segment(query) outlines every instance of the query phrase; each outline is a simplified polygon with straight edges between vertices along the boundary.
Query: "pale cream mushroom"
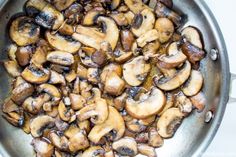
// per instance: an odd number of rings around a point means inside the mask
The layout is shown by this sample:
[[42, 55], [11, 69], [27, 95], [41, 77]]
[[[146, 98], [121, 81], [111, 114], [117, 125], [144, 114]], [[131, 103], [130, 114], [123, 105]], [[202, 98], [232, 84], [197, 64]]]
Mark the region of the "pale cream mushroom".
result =
[[90, 132], [88, 136], [89, 140], [95, 143], [98, 143], [101, 139], [104, 136], [108, 136], [110, 133], [111, 135], [111, 140], [116, 140], [120, 139], [123, 135], [125, 131], [125, 126], [124, 121], [122, 117], [116, 109], [111, 106], [109, 106], [109, 114], [107, 119], [104, 123], [95, 125]]
[[174, 24], [167, 18], [158, 18], [156, 21], [155, 26], [155, 30], [156, 28], [159, 34], [159, 40], [161, 43], [165, 43], [165, 42], [169, 41], [174, 32]]
[[81, 157], [103, 157], [105, 153], [105, 150], [100, 146], [92, 146], [90, 147], [84, 151]]
[[105, 29], [103, 33], [99, 32], [97, 29], [90, 27], [86, 27], [79, 25], [78, 27], [77, 25], [76, 32], [71, 36], [75, 39], [79, 41], [85, 45], [95, 48], [98, 50], [101, 48], [101, 43], [105, 41], [109, 43], [111, 45], [112, 49], [113, 50], [114, 50], [117, 44], [119, 37], [119, 31], [117, 27], [115, 22], [111, 19], [107, 17], [101, 16], [99, 16], [97, 20], [98, 23], [102, 23], [103, 24]]
[[193, 109], [193, 107], [192, 102], [191, 102], [189, 98], [188, 98], [181, 92], [176, 95], [175, 106], [179, 108], [181, 112], [185, 114], [186, 117], [189, 113], [191, 113]]
[[192, 70], [191, 73], [189, 80], [185, 83], [182, 89], [183, 93], [187, 96], [191, 96], [195, 95], [201, 90], [203, 83], [204, 79], [203, 81], [203, 77], [200, 71]]
[[127, 62], [123, 65], [123, 76], [125, 80], [129, 85], [134, 86], [138, 86], [143, 83], [146, 77], [151, 69], [151, 68], [150, 64], [146, 63], [146, 62], [143, 56], [139, 56]]
[[126, 105], [125, 107], [128, 113], [132, 116], [136, 118], [146, 118], [156, 114], [161, 111], [165, 104], [166, 100], [165, 96], [162, 91], [157, 88], [152, 88], [150, 91], [140, 96], [138, 101], [133, 100], [132, 98], [128, 98], [126, 101]]
[[154, 82], [156, 85], [158, 87], [163, 90], [168, 91], [173, 90], [179, 87], [189, 78], [191, 71], [191, 64], [187, 61], [186, 61], [180, 70], [176, 72], [174, 76], [170, 77], [163, 77], [159, 79], [160, 78], [154, 77]]
[[20, 67], [16, 61], [8, 60], [10, 61], [6, 61], [2, 62], [4, 63], [4, 66], [6, 70], [8, 73], [9, 74], [13, 77], [16, 77], [21, 75], [21, 71], [22, 71]]
[[149, 31], [153, 29], [154, 27], [155, 21], [155, 17], [153, 13], [153, 12], [148, 9], [144, 9], [142, 12], [137, 14], [134, 18], [133, 25], [132, 29], [131, 29], [134, 35], [138, 37], [139, 37]]
[[162, 55], [159, 57], [158, 58], [158, 64], [162, 67], [167, 69], [171, 69], [179, 66], [187, 60], [187, 58], [183, 53], [182, 51], [178, 49], [178, 47], [177, 42], [173, 42], [173, 44], [172, 42], [168, 48], [168, 55]]
[[137, 149], [138, 147], [138, 151], [139, 153], [144, 155], [148, 157], [157, 157], [157, 156], [156, 152], [154, 148], [149, 146], [150, 145], [144, 144], [138, 144]]
[[124, 137], [122, 138], [117, 141], [113, 142], [112, 147], [116, 152], [119, 152], [117, 153], [123, 156], [132, 156], [130, 157], [137, 155], [138, 151], [137, 144], [135, 140], [133, 138], [129, 137]]
[[60, 135], [55, 132], [56, 131], [52, 131], [48, 133], [50, 134], [48, 135], [50, 140], [55, 147], [60, 150], [64, 151], [68, 151], [68, 147], [69, 141], [64, 135]]
[[184, 117], [184, 114], [177, 108], [170, 108], [164, 112], [160, 118], [157, 123], [157, 127], [158, 133], [159, 133], [161, 137], [165, 138], [169, 138], [173, 136], [180, 125]]
[[137, 43], [139, 47], [143, 47], [147, 44], [158, 39], [159, 37], [159, 35], [157, 31], [158, 30], [152, 29], [148, 31], [143, 34], [137, 39]]

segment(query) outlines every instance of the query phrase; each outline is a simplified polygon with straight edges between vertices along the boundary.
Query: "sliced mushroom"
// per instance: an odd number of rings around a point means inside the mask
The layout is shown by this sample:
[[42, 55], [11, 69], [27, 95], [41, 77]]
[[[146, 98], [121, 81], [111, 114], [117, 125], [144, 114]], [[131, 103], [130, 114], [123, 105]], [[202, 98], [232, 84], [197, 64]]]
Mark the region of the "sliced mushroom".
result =
[[49, 116], [45, 115], [41, 115], [39, 116], [38, 116], [33, 119], [32, 120], [30, 124], [31, 133], [33, 137], [40, 137], [43, 133], [46, 128], [52, 128], [55, 124], [55, 119]]
[[61, 51], [52, 51], [54, 52], [50, 52], [47, 56], [47, 61], [61, 65], [68, 66], [72, 65], [74, 62], [74, 56], [71, 54], [67, 52]]
[[58, 112], [60, 117], [63, 121], [70, 121], [70, 120], [72, 116], [71, 110], [70, 110], [67, 108], [66, 107], [63, 101], [60, 101], [58, 108]]
[[135, 16], [135, 14], [131, 11], [127, 11], [129, 12], [124, 13], [124, 17], [125, 16], [127, 20], [129, 25], [131, 25], [133, 21], [133, 19]]
[[20, 67], [16, 61], [10, 61], [12, 60], [8, 61], [4, 61], [4, 66], [6, 70], [8, 73], [9, 74], [13, 77], [15, 77], [20, 76], [21, 72], [21, 68]]
[[153, 147], [158, 148], [156, 147], [161, 147], [164, 143], [164, 141], [160, 135], [159, 134], [156, 128], [152, 127], [151, 127], [148, 132], [148, 144]]
[[36, 152], [36, 155], [39, 157], [51, 157], [53, 155], [54, 149], [53, 145], [49, 143], [45, 140], [42, 140], [38, 138], [34, 138], [36, 139], [33, 139], [31, 143], [33, 147]]
[[65, 74], [65, 77], [66, 81], [70, 83], [76, 79], [77, 75], [75, 71], [76, 70], [71, 70], [70, 72]]
[[104, 4], [105, 2], [105, 7], [109, 9], [109, 10], [113, 10], [117, 9], [121, 2], [121, 0], [105, 0]]
[[[88, 53], [89, 52], [79, 51], [79, 55], [81, 62], [84, 66], [92, 68], [96, 68], [100, 66], [97, 63], [102, 63], [103, 64], [105, 60], [105, 56], [103, 52], [101, 51], [96, 51], [98, 52], [97, 54], [95, 49], [94, 48], [94, 52]], [[82, 78], [87, 78], [87, 69], [81, 65], [80, 67], [80, 64], [78, 64], [77, 71]], [[96, 63], [94, 62], [98, 62]], [[86, 73], [86, 77], [85, 75]], [[83, 70], [85, 71], [82, 71]]]
[[22, 83], [13, 89], [12, 93], [11, 98], [14, 102], [20, 105], [26, 98], [32, 95], [34, 91], [34, 87], [30, 84], [26, 82], [25, 82], [23, 83]]
[[86, 99], [91, 97], [92, 95], [91, 91], [92, 87], [92, 85], [87, 82], [89, 81], [83, 80], [80, 81], [80, 86], [81, 96], [82, 96]]
[[121, 94], [122, 94], [122, 93], [125, 88], [125, 82], [124, 80], [120, 78], [118, 74], [114, 72], [110, 72], [112, 73], [108, 73], [105, 79], [105, 84], [104, 89], [107, 93], [112, 95], [117, 96]]
[[114, 50], [118, 41], [119, 37], [119, 31], [114, 21], [111, 19], [107, 17], [101, 16], [99, 16], [97, 20], [98, 23], [102, 23], [103, 24], [103, 28], [105, 28], [106, 29], [102, 33], [97, 30], [93, 28], [80, 26], [81, 25], [77, 26], [76, 31], [72, 36], [75, 39], [79, 41], [85, 45], [95, 48], [98, 50], [100, 49], [101, 43], [105, 41], [109, 43], [111, 45], [112, 49], [113, 50]]
[[61, 98], [61, 94], [59, 90], [53, 85], [45, 83], [46, 84], [42, 84], [38, 86], [37, 91], [40, 92], [44, 92], [50, 95], [52, 100], [52, 101], [55, 105], [58, 104]]
[[78, 152], [76, 151], [87, 149], [85, 148], [89, 147], [89, 142], [87, 138], [82, 132], [79, 132], [77, 133], [69, 139], [69, 150], [72, 152]]
[[121, 139], [120, 139], [117, 141], [113, 142], [112, 147], [113, 149], [121, 155], [124, 156], [133, 156], [137, 155], [138, 152], [137, 145], [136, 141], [133, 138], [129, 137], [125, 137]]
[[122, 30], [120, 33], [121, 43], [124, 50], [125, 52], [126, 50], [126, 52], [131, 50], [134, 40], [135, 40], [133, 35], [131, 31], [127, 30]]
[[132, 98], [128, 98], [126, 101], [126, 105], [125, 107], [128, 113], [132, 116], [139, 119], [139, 118], [141, 119], [149, 117], [156, 114], [161, 111], [165, 104], [166, 100], [166, 99], [162, 91], [157, 88], [152, 88], [148, 93], [141, 95], [138, 101], [133, 100]]
[[[83, 13], [84, 9], [82, 5], [78, 3], [75, 3], [73, 4], [68, 8], [65, 10], [64, 15], [66, 19], [68, 24], [73, 25], [80, 23], [81, 23], [83, 17]], [[72, 32], [71, 36], [73, 34]]]
[[127, 128], [128, 129], [133, 132], [135, 133], [139, 133], [143, 131], [147, 128], [147, 126], [151, 125], [155, 120], [155, 116], [150, 116], [152, 117], [149, 117], [145, 119], [137, 119], [131, 118], [131, 120], [129, 120], [125, 123]]
[[78, 122], [77, 123], [77, 124], [81, 130], [82, 130], [86, 131], [87, 135], [90, 131], [91, 129], [91, 124], [89, 120], [84, 120], [86, 121]]
[[99, 72], [98, 68], [89, 68], [87, 71], [87, 77], [88, 81], [89, 81], [94, 84], [95, 84], [99, 83], [100, 79], [99, 81], [100, 77], [99, 79]]
[[122, 77], [122, 68], [119, 64], [113, 63], [111, 63], [109, 64], [104, 67], [102, 72], [100, 76], [102, 82], [105, 83], [107, 75], [113, 72], [114, 72], [120, 77]]
[[123, 63], [127, 61], [133, 56], [133, 52], [132, 51], [126, 52], [118, 48], [118, 50], [117, 48], [114, 52], [115, 61], [119, 63]]
[[47, 94], [43, 94], [39, 95], [40, 96], [33, 98], [35, 97], [29, 97], [23, 102], [22, 106], [24, 110], [32, 114], [36, 114], [39, 113], [39, 112], [41, 109], [44, 103], [45, 103], [50, 100], [50, 96]]
[[40, 84], [44, 83], [48, 81], [50, 77], [50, 71], [46, 69], [39, 65], [31, 64], [28, 66], [27, 66], [21, 74], [22, 77], [27, 81], [31, 83]]
[[18, 105], [14, 103], [14, 102], [10, 99], [4, 103], [2, 107], [2, 111], [5, 113], [8, 113], [18, 111], [19, 109]]
[[10, 36], [13, 41], [18, 45], [20, 46], [24, 46], [36, 43], [39, 39], [40, 31], [40, 27], [36, 24], [34, 23], [34, 19], [25, 16], [21, 16], [21, 17], [16, 18], [12, 23], [10, 27]]
[[66, 85], [65, 79], [63, 75], [58, 73], [58, 72], [51, 70], [51, 73], [49, 81], [50, 84], [59, 84]]
[[123, 93], [123, 94], [119, 96], [114, 99], [114, 106], [118, 111], [122, 111], [123, 110], [125, 106], [125, 102], [128, 96], [127, 93]]
[[183, 17], [178, 14], [174, 11], [165, 6], [164, 4], [158, 1], [156, 4], [155, 9], [154, 8], [156, 16], [160, 18], [165, 17], [163, 18], [167, 17], [168, 18], [175, 23], [176, 26], [178, 27], [182, 24], [184, 19], [183, 18]]
[[194, 64], [204, 58], [205, 54], [204, 50], [203, 50], [200, 48], [194, 45], [185, 39], [184, 38], [184, 43], [183, 43], [181, 48], [182, 48], [183, 53], [187, 56], [189, 61]]
[[28, 0], [26, 4], [26, 12], [30, 15], [36, 15], [35, 20], [36, 23], [46, 28], [55, 30], [57, 29], [63, 24], [64, 20], [64, 16], [58, 11], [50, 4], [47, 2], [43, 0]]
[[81, 95], [77, 94], [70, 93], [69, 97], [70, 95], [71, 104], [71, 108], [74, 110], [78, 110], [84, 107], [84, 106], [86, 102], [85, 97], [84, 99]]
[[189, 80], [185, 83], [182, 89], [183, 93], [187, 96], [191, 96], [195, 95], [201, 90], [203, 83], [203, 77], [200, 71], [192, 70], [191, 73]]
[[83, 20], [82, 24], [83, 22], [83, 25], [88, 26], [94, 25], [96, 22], [97, 18], [105, 13], [104, 8], [100, 7], [96, 7], [88, 11], [86, 15], [84, 16]]
[[165, 138], [169, 138], [173, 136], [180, 125], [184, 117], [184, 114], [177, 108], [171, 108], [169, 109], [163, 113], [163, 114], [160, 118], [157, 123], [157, 127], [158, 133], [159, 133], [161, 137]]
[[8, 46], [10, 47], [7, 48], [8, 55], [8, 58], [13, 61], [16, 61], [16, 54], [15, 54], [18, 48], [16, 44], [12, 44]]
[[87, 68], [80, 64], [78, 64], [77, 67], [77, 71], [76, 72], [79, 77], [79, 78], [86, 79], [87, 79]]
[[138, 144], [137, 149], [138, 147], [138, 151], [139, 153], [148, 157], [157, 157], [157, 156], [156, 152], [154, 148], [149, 146], [150, 145], [144, 144]]
[[193, 105], [198, 111], [199, 112], [203, 111], [205, 107], [206, 103], [206, 98], [204, 94], [205, 93], [200, 92], [199, 93], [191, 97], [190, 98], [191, 101]]
[[64, 10], [73, 4], [76, 0], [48, 0], [52, 2], [53, 6], [55, 6], [57, 10], [62, 11]]
[[203, 46], [200, 33], [199, 32], [197, 29], [197, 28], [191, 26], [187, 26], [189, 27], [184, 28], [181, 33], [181, 35], [185, 37], [187, 40], [188, 41], [197, 47], [201, 49], [203, 49]]
[[81, 157], [100, 157], [104, 155], [105, 153], [105, 151], [102, 147], [98, 146], [92, 146], [90, 147], [84, 151]]
[[157, 30], [153, 29], [151, 30], [150, 30], [143, 34], [137, 39], [137, 43], [139, 47], [143, 47], [147, 44], [158, 39], [159, 38], [159, 34], [158, 34]]
[[18, 112], [20, 113], [16, 112], [11, 112], [7, 114], [4, 114], [2, 115], [3, 117], [4, 118], [11, 124], [16, 127], [22, 127], [24, 124], [24, 118], [23, 111]]
[[145, 57], [146, 61], [147, 60], [152, 57], [156, 55], [155, 54], [159, 53], [158, 52], [159, 47], [160, 49], [160, 43], [157, 39], [156, 41], [149, 43], [143, 47], [142, 52]]
[[124, 13], [113, 13], [109, 15], [116, 23], [118, 26], [127, 26], [129, 24], [128, 21], [124, 15]]
[[192, 103], [189, 98], [187, 98], [181, 91], [176, 97], [175, 106], [178, 107], [179, 107], [180, 111], [186, 115], [187, 115], [192, 112], [193, 107]]
[[77, 116], [80, 121], [83, 121], [87, 119], [91, 118], [91, 121], [95, 124], [101, 124], [105, 122], [108, 117], [108, 106], [106, 100], [101, 98], [97, 98], [96, 100], [95, 98], [95, 104], [85, 106], [85, 107], [78, 111]]
[[19, 65], [21, 66], [25, 66], [29, 64], [30, 62], [31, 56], [33, 52], [33, 47], [31, 46], [26, 46], [24, 47], [18, 47], [18, 48], [15, 54], [16, 55], [16, 59]]
[[63, 51], [71, 53], [75, 53], [80, 49], [81, 45], [81, 43], [77, 41], [76, 41], [71, 38], [67, 36], [63, 36], [58, 33], [54, 34], [51, 32], [47, 31], [45, 34], [45, 36], [49, 44], [56, 49], [60, 51]]
[[[139, 37], [149, 31], [153, 29], [154, 27], [155, 21], [155, 17], [152, 11], [149, 10], [151, 9], [145, 9], [140, 13], [139, 13], [134, 17], [133, 21], [133, 25], [132, 29], [131, 29], [134, 35], [138, 37]], [[131, 0], [126, 0], [129, 1], [133, 1]]]
[[33, 55], [32, 54], [31, 63], [36, 64], [43, 65], [46, 61], [47, 50], [45, 50], [45, 49], [41, 47], [37, 47]]
[[154, 82], [156, 86], [163, 90], [168, 91], [173, 90], [179, 87], [189, 78], [191, 71], [191, 65], [187, 60], [182, 67], [174, 76], [170, 77], [163, 77], [159, 79], [156, 77], [154, 77]]
[[104, 123], [95, 125], [90, 132], [88, 136], [89, 140], [95, 143], [98, 143], [103, 136], [107, 136], [107, 135], [111, 134], [112, 137], [111, 138], [110, 136], [111, 140], [116, 140], [120, 139], [123, 135], [125, 131], [125, 126], [123, 118], [121, 116], [118, 111], [114, 108], [110, 106], [109, 107], [109, 114], [107, 119]]
[[167, 69], [171, 69], [179, 66], [187, 60], [187, 57], [183, 54], [181, 50], [179, 50], [176, 42], [174, 42], [169, 46], [168, 51], [168, 55], [162, 55], [159, 57], [158, 58], [159, 62], [158, 64], [162, 67]]
[[158, 115], [160, 116], [168, 109], [174, 106], [175, 104], [174, 105], [175, 98], [173, 94], [171, 93], [166, 93], [166, 103], [163, 109]]
[[144, 10], [145, 9], [151, 10], [151, 8], [150, 8], [141, 1], [143, 0], [124, 0], [125, 3], [133, 13], [137, 14]]
[[128, 62], [126, 62], [123, 66], [123, 76], [125, 80], [129, 85], [134, 86], [138, 86], [143, 83], [146, 77], [151, 69], [151, 68], [150, 64], [146, 63], [146, 62], [143, 56], [138, 56], [140, 57], [137, 57]]
[[28, 113], [24, 113], [24, 125], [23, 123], [22, 129], [26, 134], [30, 134], [30, 123], [31, 117]]
[[53, 131], [51, 131], [48, 136], [49, 136], [49, 138], [53, 145], [60, 150], [64, 151], [68, 151], [68, 147], [69, 141], [66, 137], [62, 135], [62, 136]]
[[165, 42], [169, 41], [169, 40], [173, 34], [174, 32], [174, 26], [172, 22], [167, 18], [158, 18], [156, 21], [155, 26], [155, 30], [156, 28], [159, 34], [159, 40], [161, 43], [165, 43]]

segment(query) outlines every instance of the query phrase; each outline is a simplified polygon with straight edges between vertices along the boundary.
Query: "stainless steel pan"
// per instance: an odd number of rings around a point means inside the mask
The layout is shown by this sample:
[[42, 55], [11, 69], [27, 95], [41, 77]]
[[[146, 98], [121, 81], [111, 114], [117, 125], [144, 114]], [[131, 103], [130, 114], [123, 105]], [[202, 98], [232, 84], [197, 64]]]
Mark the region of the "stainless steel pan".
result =
[[[201, 64], [201, 70], [204, 75], [205, 81], [203, 90], [207, 98], [207, 106], [203, 112], [201, 113], [194, 112], [190, 117], [185, 120], [173, 138], [165, 141], [164, 147], [156, 150], [159, 157], [179, 157], [200, 156], [202, 154], [214, 137], [222, 119], [229, 97], [230, 77], [228, 57], [223, 37], [215, 19], [203, 0], [174, 0], [175, 9], [182, 12], [188, 16], [188, 21], [185, 25], [193, 25], [200, 29], [203, 35], [203, 39], [205, 44], [205, 49], [208, 54]], [[0, 120], [0, 154], [4, 157], [31, 157], [34, 153], [30, 144], [31, 140], [30, 135], [26, 135], [23, 131], [14, 127], [9, 124], [1, 117]], [[0, 60], [7, 59], [7, 54], [5, 53], [5, 49], [9, 42], [8, 33], [8, 21], [11, 16], [18, 12], [21, 12], [24, 4], [26, 0], [0, 0]], [[10, 83], [8, 75], [2, 66], [0, 66], [0, 99], [2, 103], [9, 93], [10, 89]], [[212, 118], [210, 113], [213, 113], [214, 117], [211, 121], [210, 119]], [[204, 121], [210, 121], [207, 123]]]

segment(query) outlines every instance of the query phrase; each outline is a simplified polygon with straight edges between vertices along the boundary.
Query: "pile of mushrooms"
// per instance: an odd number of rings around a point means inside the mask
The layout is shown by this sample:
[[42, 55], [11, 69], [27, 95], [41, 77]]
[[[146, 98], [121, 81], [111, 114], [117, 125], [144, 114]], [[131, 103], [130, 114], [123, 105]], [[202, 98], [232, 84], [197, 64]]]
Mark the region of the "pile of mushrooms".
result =
[[200, 111], [204, 110], [205, 100], [204, 95], [201, 91], [204, 81], [198, 65], [205, 55], [204, 48], [200, 32], [197, 28], [190, 26], [182, 28], [184, 20], [182, 16], [172, 9], [173, 5], [172, 0], [103, 0], [99, 1], [93, 0], [28, 0], [25, 5], [26, 15], [14, 18], [10, 25], [9, 32], [12, 43], [8, 48], [9, 60], [3, 62], [6, 70], [13, 78], [11, 95], [6, 99], [2, 109], [4, 113], [3, 117], [11, 124], [22, 129], [33, 137], [32, 145], [38, 157], [63, 157], [67, 156], [86, 157], [104, 157], [135, 156], [139, 153], [149, 157], [156, 157], [159, 151], [154, 148], [162, 147], [164, 139], [173, 137], [183, 120], [188, 117], [195, 108]]

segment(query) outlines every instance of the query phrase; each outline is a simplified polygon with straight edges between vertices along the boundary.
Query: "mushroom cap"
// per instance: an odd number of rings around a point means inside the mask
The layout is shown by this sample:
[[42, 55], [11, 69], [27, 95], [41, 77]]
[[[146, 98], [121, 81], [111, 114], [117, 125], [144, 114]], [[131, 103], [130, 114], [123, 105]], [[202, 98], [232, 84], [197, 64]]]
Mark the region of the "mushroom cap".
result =
[[126, 101], [126, 105], [125, 107], [127, 111], [131, 116], [139, 119], [143, 119], [151, 116], [156, 114], [161, 111], [165, 104], [166, 100], [165, 96], [163, 92], [157, 88], [154, 87], [147, 93], [141, 96], [138, 101], [133, 100], [132, 98], [128, 98]]
[[34, 23], [34, 19], [25, 16], [21, 16], [21, 17], [16, 18], [12, 23], [10, 27], [10, 36], [13, 41], [18, 45], [20, 46], [24, 46], [36, 43], [39, 39], [40, 31], [40, 27], [36, 24]]
[[150, 64], [145, 62], [144, 56], [139, 56], [127, 62], [123, 65], [123, 76], [125, 80], [129, 85], [134, 86], [139, 86], [145, 79], [151, 69], [151, 68]]
[[54, 34], [52, 32], [48, 31], [45, 33], [45, 37], [50, 45], [56, 49], [60, 51], [63, 51], [71, 53], [75, 53], [80, 49], [81, 45], [81, 43], [72, 39], [73, 38], [63, 36], [58, 33]]
[[160, 118], [157, 123], [157, 127], [158, 133], [159, 133], [161, 137], [165, 138], [169, 138], [173, 136], [177, 129], [180, 125], [182, 121], [183, 117], [184, 119], [184, 114], [177, 108], [170, 108], [164, 112]]
[[155, 26], [155, 30], [156, 28], [159, 34], [159, 40], [161, 43], [165, 43], [165, 42], [169, 41], [169, 40], [173, 34], [174, 32], [174, 25], [171, 20], [170, 20], [167, 18], [158, 18], [156, 21]]
[[77, 152], [75, 151], [86, 149], [88, 146], [89, 148], [89, 142], [87, 138], [82, 132], [79, 132], [77, 133], [69, 139], [69, 150], [72, 152]]
[[126, 137], [122, 138], [117, 141], [113, 142], [112, 147], [113, 149], [121, 155], [124, 156], [134, 156], [138, 153], [137, 144], [135, 140], [133, 138], [129, 137]]
[[163, 90], [168, 91], [173, 90], [181, 86], [189, 77], [191, 73], [191, 63], [190, 65], [189, 61], [186, 61], [182, 67], [174, 76], [170, 77], [163, 77], [157, 80], [156, 79], [154, 76], [154, 82], [158, 88], [162, 89]]
[[190, 26], [187, 27], [182, 30], [181, 35], [185, 37], [189, 42], [201, 49], [203, 49], [203, 45], [202, 43], [201, 36], [197, 28]]
[[125, 126], [124, 121], [122, 117], [119, 113], [114, 107], [110, 106], [109, 107], [109, 114], [107, 119], [104, 123], [95, 125], [90, 132], [88, 136], [89, 140], [95, 143], [98, 143], [102, 137], [109, 133], [109, 132], [114, 131], [116, 132], [115, 136], [113, 140], [117, 140], [121, 138], [123, 135], [125, 131]]
[[187, 96], [193, 96], [197, 94], [201, 89], [203, 84], [203, 77], [200, 71], [192, 70], [191, 73], [189, 80], [185, 83], [182, 89], [183, 93]]
[[33, 119], [32, 120], [30, 123], [30, 127], [31, 133], [33, 137], [40, 137], [43, 133], [44, 129], [48, 128], [52, 128], [53, 127], [55, 123], [55, 119], [49, 116], [45, 115], [42, 115], [38, 116]]

